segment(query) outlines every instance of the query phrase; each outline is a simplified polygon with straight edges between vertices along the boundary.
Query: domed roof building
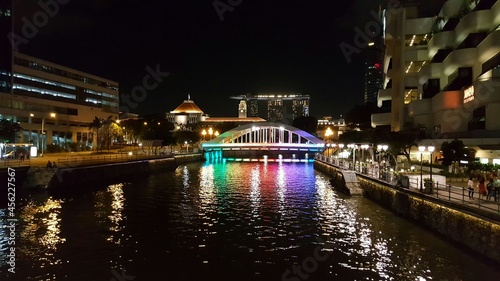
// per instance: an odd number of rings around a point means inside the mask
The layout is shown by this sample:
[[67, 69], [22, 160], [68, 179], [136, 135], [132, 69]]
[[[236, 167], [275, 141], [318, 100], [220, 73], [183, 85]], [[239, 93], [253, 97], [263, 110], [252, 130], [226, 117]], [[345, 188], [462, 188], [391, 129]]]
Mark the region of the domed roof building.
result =
[[183, 101], [178, 107], [169, 113], [166, 113], [166, 119], [171, 122], [177, 125], [184, 125], [206, 121], [205, 120], [208, 116], [195, 104], [193, 100], [191, 100], [188, 94], [188, 99]]

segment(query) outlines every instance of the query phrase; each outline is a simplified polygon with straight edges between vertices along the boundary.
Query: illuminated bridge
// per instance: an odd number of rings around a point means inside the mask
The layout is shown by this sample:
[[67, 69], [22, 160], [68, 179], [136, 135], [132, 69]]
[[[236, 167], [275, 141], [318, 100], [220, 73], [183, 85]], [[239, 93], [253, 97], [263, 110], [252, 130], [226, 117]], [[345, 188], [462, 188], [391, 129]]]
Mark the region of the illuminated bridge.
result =
[[265, 122], [259, 122], [240, 126], [226, 132], [213, 139], [202, 144], [202, 148], [206, 159], [224, 158], [230, 161], [257, 161], [312, 162], [315, 154], [322, 151], [324, 147], [325, 142], [304, 131], [294, 127], [277, 123]]

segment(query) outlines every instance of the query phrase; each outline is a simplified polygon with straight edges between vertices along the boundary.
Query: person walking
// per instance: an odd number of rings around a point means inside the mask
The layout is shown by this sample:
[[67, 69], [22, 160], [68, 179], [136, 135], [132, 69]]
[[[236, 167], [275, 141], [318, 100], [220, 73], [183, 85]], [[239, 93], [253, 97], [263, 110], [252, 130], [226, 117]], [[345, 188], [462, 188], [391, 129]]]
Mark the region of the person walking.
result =
[[492, 197], [493, 187], [493, 180], [492, 176], [490, 176], [488, 182], [487, 186], [486, 187], [487, 191], [487, 195], [486, 199], [488, 200]]
[[487, 193], [485, 185], [485, 179], [482, 175], [479, 181], [479, 187], [478, 185], [479, 193], [479, 198], [480, 200], [482, 195], [483, 197], [487, 195]]
[[500, 190], [500, 181], [495, 173], [493, 180], [493, 190], [492, 197], [493, 197], [495, 202], [497, 202], [499, 196]]
[[474, 184], [472, 176], [471, 176], [468, 181], [467, 183], [468, 195], [469, 199], [473, 199], [474, 191]]

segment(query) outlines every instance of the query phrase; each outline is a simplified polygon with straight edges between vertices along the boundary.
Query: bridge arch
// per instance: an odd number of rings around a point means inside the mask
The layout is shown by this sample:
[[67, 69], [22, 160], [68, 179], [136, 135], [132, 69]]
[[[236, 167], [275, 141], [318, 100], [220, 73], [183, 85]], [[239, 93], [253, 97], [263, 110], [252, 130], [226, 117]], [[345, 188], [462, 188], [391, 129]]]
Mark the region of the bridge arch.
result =
[[324, 141], [300, 129], [288, 125], [270, 122], [260, 122], [239, 126], [228, 131], [209, 141], [203, 143], [202, 146], [206, 158], [224, 158], [237, 161], [303, 161], [312, 161], [314, 154], [322, 151], [324, 147]]

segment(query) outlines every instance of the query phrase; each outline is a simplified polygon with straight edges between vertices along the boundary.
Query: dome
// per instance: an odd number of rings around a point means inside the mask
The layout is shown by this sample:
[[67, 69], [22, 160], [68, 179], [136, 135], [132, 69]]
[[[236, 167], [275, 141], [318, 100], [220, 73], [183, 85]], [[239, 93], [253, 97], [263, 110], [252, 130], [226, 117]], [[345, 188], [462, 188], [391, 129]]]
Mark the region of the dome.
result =
[[203, 112], [192, 100], [188, 99], [189, 100], [184, 100], [184, 102], [178, 106], [175, 110], [171, 111], [171, 113], [176, 113], [174, 114], [183, 113], [198, 113], [203, 114]]

